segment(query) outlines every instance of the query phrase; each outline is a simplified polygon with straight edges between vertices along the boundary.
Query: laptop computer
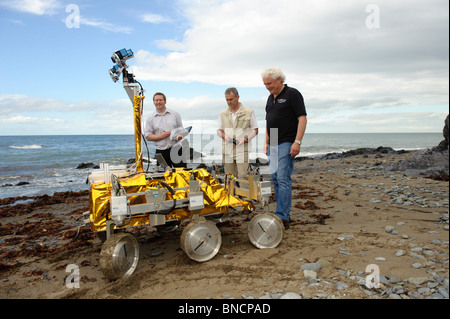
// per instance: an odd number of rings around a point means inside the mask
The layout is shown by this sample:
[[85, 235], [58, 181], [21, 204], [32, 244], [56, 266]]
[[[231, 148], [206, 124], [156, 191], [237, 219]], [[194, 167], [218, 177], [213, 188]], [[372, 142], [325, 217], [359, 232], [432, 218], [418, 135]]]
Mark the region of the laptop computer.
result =
[[157, 161], [157, 164], [163, 168], [164, 169], [165, 169], [170, 166], [168, 164], [166, 161], [163, 156], [159, 153], [158, 153], [154, 155], [156, 156], [155, 157]]

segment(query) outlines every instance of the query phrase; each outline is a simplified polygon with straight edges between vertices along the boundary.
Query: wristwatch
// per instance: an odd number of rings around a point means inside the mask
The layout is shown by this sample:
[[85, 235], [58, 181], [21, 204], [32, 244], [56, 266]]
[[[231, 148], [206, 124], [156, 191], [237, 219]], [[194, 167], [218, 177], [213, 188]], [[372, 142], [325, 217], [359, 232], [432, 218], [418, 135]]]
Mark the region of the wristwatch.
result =
[[299, 140], [295, 140], [295, 143], [299, 144], [300, 146], [302, 142]]

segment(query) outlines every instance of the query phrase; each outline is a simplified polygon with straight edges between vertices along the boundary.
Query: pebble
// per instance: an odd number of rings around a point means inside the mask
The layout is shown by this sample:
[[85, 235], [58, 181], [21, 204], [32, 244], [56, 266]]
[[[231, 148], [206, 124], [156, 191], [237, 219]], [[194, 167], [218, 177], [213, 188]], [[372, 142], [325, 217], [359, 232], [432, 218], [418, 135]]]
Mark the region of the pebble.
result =
[[352, 255], [352, 253], [348, 252], [347, 252], [346, 248], [340, 248], [339, 251], [340, 254], [347, 255]]
[[150, 255], [151, 258], [154, 258], [159, 256], [165, 253], [163, 252], [158, 251], [160, 252], [155, 252], [151, 254]]
[[419, 286], [427, 282], [428, 282], [428, 278], [426, 277], [418, 277], [414, 278], [410, 278], [409, 277], [408, 282], [417, 286]]
[[391, 233], [394, 229], [394, 227], [393, 226], [389, 226], [389, 225], [385, 227], [385, 232], [387, 233]]
[[[414, 271], [419, 273], [418, 277], [402, 278], [397, 274], [379, 274], [379, 286], [370, 288], [366, 287], [366, 277], [369, 273], [361, 269], [341, 269], [330, 259], [320, 266], [320, 262], [304, 264], [300, 267], [306, 280], [299, 283], [299, 291], [272, 294], [268, 293], [259, 298], [266, 299], [339, 299], [352, 297], [350, 292], [357, 286], [366, 298], [377, 299], [449, 299], [449, 291], [448, 267], [449, 263], [448, 253], [449, 240], [433, 238], [427, 243], [421, 242], [407, 231], [408, 220], [392, 220], [389, 215], [385, 220], [389, 220], [391, 224], [384, 227], [384, 232], [391, 235], [400, 235], [399, 237], [391, 237], [385, 258], [381, 256], [374, 258], [379, 264], [382, 273], [381, 262], [386, 260], [394, 254], [396, 259], [392, 258], [392, 262], [407, 263], [403, 256], [415, 258], [417, 262], [410, 264]], [[435, 208], [440, 209], [431, 213], [437, 215], [434, 225], [424, 231], [425, 234], [436, 235], [442, 235], [443, 231], [449, 231], [449, 191], [440, 191], [435, 188], [433, 180], [424, 186], [412, 185], [407, 181], [417, 178], [413, 176], [395, 174], [390, 176], [395, 185], [391, 186], [384, 184], [366, 183], [358, 185], [346, 185], [345, 195], [360, 193], [362, 187], [374, 189], [367, 199], [378, 207], [383, 203], [387, 206], [394, 206], [401, 207], [406, 214], [417, 208]], [[367, 255], [359, 253], [354, 241], [355, 235], [343, 234], [335, 237], [337, 241], [348, 243], [348, 246], [339, 248], [339, 254], [360, 258]], [[348, 169], [348, 173], [355, 178], [367, 178], [365, 173], [373, 168], [365, 167]], [[336, 271], [336, 276], [329, 278], [321, 278], [324, 267]], [[383, 165], [378, 165], [372, 169], [384, 171]], [[298, 258], [298, 262], [303, 263], [306, 258]], [[390, 177], [382, 172], [378, 176]], [[361, 233], [368, 233], [365, 228]], [[399, 232], [396, 228], [401, 229], [401, 236]], [[310, 291], [316, 289], [315, 293]]]
[[403, 250], [402, 249], [398, 250], [395, 254], [395, 256], [399, 257], [402, 256], [403, 256], [407, 253]]
[[344, 290], [348, 288], [349, 286], [350, 285], [345, 282], [340, 281], [336, 283], [336, 289], [340, 290]]
[[320, 270], [322, 266], [320, 263], [309, 263], [302, 265], [300, 269], [304, 271], [307, 270], [312, 271], [316, 270]]
[[349, 239], [353, 239], [354, 237], [354, 235], [345, 235], [337, 238], [338, 240], [343, 241]]
[[438, 290], [439, 294], [440, 294], [446, 299], [450, 298], [449, 297], [449, 294], [448, 289], [446, 290], [442, 288], [438, 288]]
[[310, 281], [312, 279], [317, 279], [318, 276], [316, 272], [312, 270], [305, 270], [303, 271], [304, 275], [305, 279], [306, 279]]
[[426, 295], [430, 293], [431, 289], [427, 287], [425, 288], [419, 288], [417, 291], [419, 294]]
[[400, 282], [401, 280], [401, 279], [397, 277], [393, 277], [388, 280], [388, 282], [392, 284], [395, 284]]
[[300, 294], [292, 292], [289, 292], [285, 294], [280, 297], [279, 299], [302, 299], [302, 296]]

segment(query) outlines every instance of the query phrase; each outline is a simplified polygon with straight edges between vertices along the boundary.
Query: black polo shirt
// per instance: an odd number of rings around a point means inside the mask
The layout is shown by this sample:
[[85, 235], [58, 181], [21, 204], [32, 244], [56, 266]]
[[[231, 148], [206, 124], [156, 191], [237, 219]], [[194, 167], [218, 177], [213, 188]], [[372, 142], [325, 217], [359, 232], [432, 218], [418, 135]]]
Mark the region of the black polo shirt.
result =
[[286, 142], [294, 143], [296, 137], [298, 125], [298, 116], [307, 115], [302, 94], [297, 89], [289, 87], [286, 84], [284, 88], [275, 100], [273, 95], [270, 95], [267, 101], [266, 108], [266, 123], [267, 131], [270, 137], [270, 129], [278, 128], [278, 144]]

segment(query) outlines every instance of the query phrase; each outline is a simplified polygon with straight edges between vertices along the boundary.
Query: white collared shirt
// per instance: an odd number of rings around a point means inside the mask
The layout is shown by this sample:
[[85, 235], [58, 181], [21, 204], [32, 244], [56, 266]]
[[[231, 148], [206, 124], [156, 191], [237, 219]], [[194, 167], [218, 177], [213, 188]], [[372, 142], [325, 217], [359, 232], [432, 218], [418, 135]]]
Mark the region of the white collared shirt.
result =
[[[178, 112], [175, 111], [168, 108], [166, 108], [164, 114], [160, 114], [156, 111], [154, 112], [146, 119], [145, 126], [144, 136], [146, 137], [149, 135], [158, 135], [164, 133], [162, 132], [170, 131], [183, 126], [182, 122], [181, 117]], [[177, 141], [173, 141], [168, 138], [155, 142], [156, 149], [163, 150], [170, 148], [177, 143]]]

